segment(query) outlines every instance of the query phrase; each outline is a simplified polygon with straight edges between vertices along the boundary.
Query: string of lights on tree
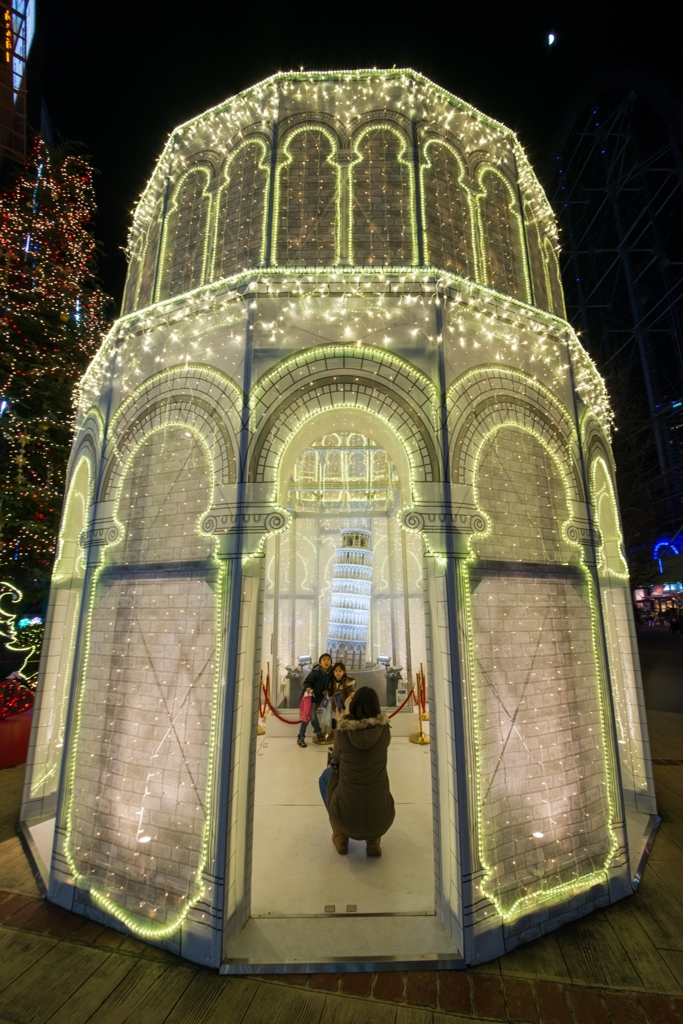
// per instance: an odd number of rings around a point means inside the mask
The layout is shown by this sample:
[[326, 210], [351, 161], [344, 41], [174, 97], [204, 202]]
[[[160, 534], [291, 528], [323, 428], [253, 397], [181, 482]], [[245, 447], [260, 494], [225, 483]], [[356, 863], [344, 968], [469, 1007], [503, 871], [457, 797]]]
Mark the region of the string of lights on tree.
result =
[[92, 164], [68, 143], [52, 151], [40, 136], [36, 136], [26, 165], [0, 201], [0, 280], [3, 291], [0, 351], [0, 444], [2, 450], [0, 572], [34, 600], [45, 591], [53, 560], [73, 424], [73, 392], [106, 330], [108, 298], [96, 283], [96, 243], [91, 230], [95, 206]]

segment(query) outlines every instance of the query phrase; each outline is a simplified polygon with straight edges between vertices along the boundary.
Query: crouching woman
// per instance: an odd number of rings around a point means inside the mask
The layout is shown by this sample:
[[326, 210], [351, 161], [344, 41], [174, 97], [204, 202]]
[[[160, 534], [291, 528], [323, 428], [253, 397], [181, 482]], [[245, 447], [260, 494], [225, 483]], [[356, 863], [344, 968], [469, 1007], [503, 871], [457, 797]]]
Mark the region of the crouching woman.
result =
[[328, 811], [333, 831], [332, 840], [339, 854], [347, 854], [349, 839], [366, 840], [366, 856], [381, 856], [381, 837], [391, 828], [395, 815], [394, 801], [390, 791], [387, 769], [387, 753], [390, 740], [390, 726], [386, 715], [382, 714], [376, 692], [367, 686], [357, 690], [350, 703], [348, 713], [338, 721], [334, 741], [332, 759], [338, 766], [338, 772], [329, 766], [320, 777], [320, 790]]

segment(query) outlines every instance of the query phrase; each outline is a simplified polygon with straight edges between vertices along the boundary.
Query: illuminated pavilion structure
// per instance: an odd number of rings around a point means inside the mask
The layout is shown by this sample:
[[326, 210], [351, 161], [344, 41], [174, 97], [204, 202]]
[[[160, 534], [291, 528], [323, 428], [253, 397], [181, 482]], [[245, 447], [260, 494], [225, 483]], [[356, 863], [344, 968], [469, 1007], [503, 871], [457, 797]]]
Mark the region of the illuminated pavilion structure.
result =
[[[180, 126], [171, 135], [133, 216], [124, 307], [80, 385], [76, 428], [49, 607], [22, 809], [22, 828], [51, 901], [222, 971], [341, 969], [346, 962], [393, 966], [459, 966], [482, 962], [634, 891], [657, 820], [643, 699], [610, 449], [611, 411], [602, 380], [565, 318], [555, 217], [514, 133], [411, 70], [278, 74]], [[252, 820], [260, 669], [324, 642], [329, 617], [331, 569], [343, 528], [371, 531], [374, 556], [368, 644], [374, 654], [395, 644], [395, 662], [425, 663], [430, 711], [432, 788], [434, 895], [431, 916], [374, 918], [370, 938], [360, 916], [306, 921], [295, 955], [280, 954], [274, 931], [299, 925], [251, 918]], [[350, 496], [348, 476], [296, 491], [308, 460], [333, 431], [349, 459], [363, 446], [385, 461]]]

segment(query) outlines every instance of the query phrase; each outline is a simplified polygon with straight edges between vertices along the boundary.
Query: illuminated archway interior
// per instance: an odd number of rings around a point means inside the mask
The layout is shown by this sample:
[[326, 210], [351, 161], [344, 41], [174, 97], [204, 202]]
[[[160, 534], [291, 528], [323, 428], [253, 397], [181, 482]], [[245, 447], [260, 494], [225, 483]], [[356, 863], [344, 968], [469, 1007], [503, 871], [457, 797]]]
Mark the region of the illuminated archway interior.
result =
[[[431, 754], [429, 746], [410, 743], [409, 736], [420, 728], [413, 700], [397, 713], [416, 674], [426, 667], [424, 566], [421, 537], [405, 533], [400, 524], [401, 494], [410, 491], [387, 451], [364, 430], [379, 436], [372, 418], [342, 413], [318, 416], [308, 435], [342, 423], [345, 428], [294, 440], [295, 454], [282, 460], [280, 491], [293, 520], [286, 532], [268, 538], [265, 554], [261, 673], [281, 720], [271, 713], [264, 718], [265, 734], [258, 739], [251, 898], [252, 918], [282, 916], [284, 929], [294, 917], [359, 913], [358, 928], [368, 927], [365, 914], [434, 914]], [[327, 762], [328, 744], [316, 745], [309, 725], [306, 750], [296, 746], [299, 704], [305, 676], [325, 650], [344, 662], [357, 684], [375, 688], [385, 713], [393, 715], [388, 770], [398, 816], [384, 844], [388, 852], [379, 869], [365, 854], [365, 843], [350, 843], [350, 854], [334, 863], [334, 886], [329, 883], [331, 832], [316, 782]], [[273, 864], [298, 864], [302, 843], [307, 847], [308, 870], [287, 872], [287, 884]]]

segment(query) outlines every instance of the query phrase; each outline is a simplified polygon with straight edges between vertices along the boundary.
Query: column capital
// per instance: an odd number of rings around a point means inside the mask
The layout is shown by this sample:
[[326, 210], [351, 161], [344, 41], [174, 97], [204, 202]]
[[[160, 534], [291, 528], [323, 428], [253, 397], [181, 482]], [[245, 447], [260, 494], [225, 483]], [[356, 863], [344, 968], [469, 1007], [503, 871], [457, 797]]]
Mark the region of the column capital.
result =
[[475, 507], [441, 502], [420, 502], [403, 510], [400, 515], [401, 526], [406, 532], [421, 533], [432, 555], [445, 556], [449, 553], [459, 557], [468, 556], [470, 539], [473, 535], [486, 533], [488, 524], [485, 516]]
[[272, 503], [249, 503], [248, 512], [237, 502], [214, 505], [202, 520], [201, 529], [205, 535], [218, 537], [219, 541], [218, 557], [230, 557], [239, 554], [249, 556], [258, 553], [267, 535], [283, 533], [289, 526], [293, 517], [287, 510]]
[[78, 539], [79, 546], [86, 552], [86, 560], [88, 565], [97, 565], [101, 561], [104, 549], [119, 540], [121, 536], [121, 526], [113, 517], [97, 518], [91, 525], [80, 533]]

